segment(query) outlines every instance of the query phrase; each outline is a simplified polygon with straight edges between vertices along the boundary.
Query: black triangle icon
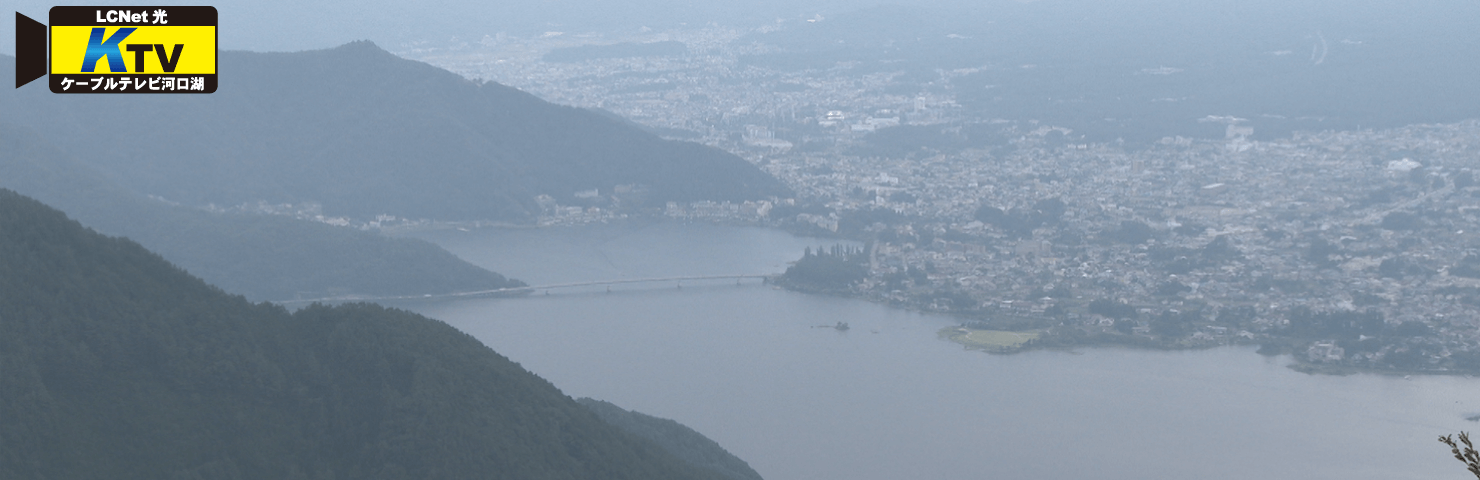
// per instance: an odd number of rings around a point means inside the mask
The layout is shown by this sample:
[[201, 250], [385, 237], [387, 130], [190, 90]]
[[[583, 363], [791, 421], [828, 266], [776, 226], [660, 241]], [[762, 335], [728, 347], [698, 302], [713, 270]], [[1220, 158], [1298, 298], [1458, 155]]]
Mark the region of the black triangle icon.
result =
[[15, 75], [17, 88], [45, 75], [47, 71], [46, 26], [43, 24], [16, 12], [16, 31], [15, 35], [16, 55], [16, 62]]

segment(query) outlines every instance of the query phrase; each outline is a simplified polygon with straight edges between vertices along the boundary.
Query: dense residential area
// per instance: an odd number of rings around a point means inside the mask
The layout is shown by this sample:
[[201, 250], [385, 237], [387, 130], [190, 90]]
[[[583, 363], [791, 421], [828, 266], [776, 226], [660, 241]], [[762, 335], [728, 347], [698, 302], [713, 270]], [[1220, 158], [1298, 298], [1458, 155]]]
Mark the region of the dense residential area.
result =
[[849, 292], [890, 303], [964, 315], [979, 329], [1043, 329], [1042, 346], [1113, 343], [1175, 348], [1245, 343], [1292, 354], [1313, 364], [1410, 371], [1470, 370], [1477, 367], [1475, 306], [1480, 298], [1480, 257], [1475, 250], [1480, 194], [1471, 171], [1460, 162], [1475, 155], [1480, 125], [1469, 123], [1377, 131], [1313, 134], [1275, 142], [1177, 140], [1135, 154], [1102, 146], [1088, 149], [1026, 147], [1003, 157], [969, 154], [912, 161], [889, 160], [840, 162], [831, 174], [782, 176], [803, 192], [833, 190], [830, 205], [845, 226], [862, 213], [893, 212], [897, 221], [867, 224], [851, 236], [869, 242], [868, 275], [846, 288]]
[[[1480, 2], [979, 0], [625, 1], [258, 2], [218, 6], [71, 7], [19, 0], [13, 45], [0, 45], [0, 78], [15, 73], [17, 87], [0, 96], [0, 479], [123, 478], [759, 480], [949, 478], [1209, 479], [1288, 478], [1363, 480], [1457, 477], [1461, 463], [1480, 480], [1480, 457], [1469, 437], [1480, 423], [1480, 88]], [[151, 88], [192, 79], [204, 88]]]
[[[1010, 343], [966, 344], [996, 351], [1103, 343], [1174, 349], [1257, 343], [1265, 353], [1290, 353], [1310, 368], [1441, 372], [1479, 370], [1480, 251], [1476, 251], [1480, 204], [1471, 165], [1480, 145], [1480, 125], [1474, 122], [1397, 128], [1254, 135], [1263, 121], [1217, 114], [1194, 120], [1199, 129], [1224, 133], [1200, 138], [1169, 136], [1154, 142], [1100, 141], [1040, 120], [1002, 119], [962, 106], [953, 92], [977, 70], [941, 71], [928, 80], [842, 63], [828, 69], [787, 69], [745, 61], [771, 47], [745, 40], [749, 32], [703, 28], [650, 34], [603, 50], [567, 47], [589, 41], [552, 32], [541, 38], [489, 37], [480, 44], [407, 53], [466, 75], [508, 81], [558, 102], [612, 111], [667, 136], [696, 140], [737, 153], [788, 184], [798, 197], [746, 202], [674, 202], [645, 212], [682, 220], [763, 224], [864, 243], [867, 273], [839, 285], [790, 286], [863, 297], [896, 305], [963, 316], [962, 336], [978, 330], [1032, 331]], [[585, 206], [546, 205], [542, 225], [567, 225], [625, 219], [621, 192], [587, 192]], [[668, 47], [681, 41], [688, 49], [649, 55], [615, 50]], [[1137, 74], [1174, 76], [1178, 70], [1163, 68]]]

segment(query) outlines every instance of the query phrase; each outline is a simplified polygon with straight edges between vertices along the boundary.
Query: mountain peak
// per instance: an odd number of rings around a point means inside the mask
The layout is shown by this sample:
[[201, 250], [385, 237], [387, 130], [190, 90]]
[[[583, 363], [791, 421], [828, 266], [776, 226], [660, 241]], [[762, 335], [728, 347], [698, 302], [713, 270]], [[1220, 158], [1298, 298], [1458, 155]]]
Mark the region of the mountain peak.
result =
[[362, 39], [349, 42], [338, 47], [334, 47], [334, 49], [343, 50], [366, 49], [375, 51], [386, 52], [372, 41], [367, 39]]
[[334, 54], [351, 55], [359, 55], [369, 57], [375, 57], [400, 58], [378, 46], [377, 44], [370, 40], [355, 40], [336, 47], [325, 49], [326, 52]]

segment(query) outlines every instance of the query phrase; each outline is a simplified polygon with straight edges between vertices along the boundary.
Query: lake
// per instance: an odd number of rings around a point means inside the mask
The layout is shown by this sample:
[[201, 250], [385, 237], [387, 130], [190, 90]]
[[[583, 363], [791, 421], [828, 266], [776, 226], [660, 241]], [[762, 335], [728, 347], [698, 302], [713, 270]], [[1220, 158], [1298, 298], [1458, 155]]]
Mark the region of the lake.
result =
[[[1245, 347], [1174, 353], [1097, 347], [1074, 352], [1048, 351], [1002, 356], [974, 352], [938, 338], [936, 331], [957, 321], [856, 300], [787, 292], [749, 279], [629, 284], [539, 292], [529, 297], [426, 302], [397, 305], [451, 323], [575, 397], [589, 396], [691, 426], [745, 460], [768, 480], [839, 479], [1264, 479], [1461, 479], [1471, 477], [1435, 437], [1480, 426], [1464, 417], [1480, 413], [1480, 380], [1465, 377], [1313, 376], [1288, 370], [1289, 359], [1262, 357]], [[630, 222], [572, 228], [453, 230], [416, 233], [471, 262], [535, 285], [630, 278], [779, 273], [807, 247], [836, 243], [767, 229], [659, 222]], [[847, 332], [821, 327], [848, 322]]]

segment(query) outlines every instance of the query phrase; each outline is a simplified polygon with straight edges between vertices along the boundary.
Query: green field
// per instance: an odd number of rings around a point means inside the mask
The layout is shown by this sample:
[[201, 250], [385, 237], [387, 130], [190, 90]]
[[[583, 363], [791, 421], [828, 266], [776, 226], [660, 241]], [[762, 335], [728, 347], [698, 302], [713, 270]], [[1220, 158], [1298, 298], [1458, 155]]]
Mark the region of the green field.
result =
[[992, 330], [979, 330], [960, 327], [949, 327], [941, 331], [942, 335], [953, 341], [971, 348], [977, 348], [992, 351], [1004, 350], [1015, 348], [1031, 340], [1038, 338], [1039, 332], [1016, 332]]

